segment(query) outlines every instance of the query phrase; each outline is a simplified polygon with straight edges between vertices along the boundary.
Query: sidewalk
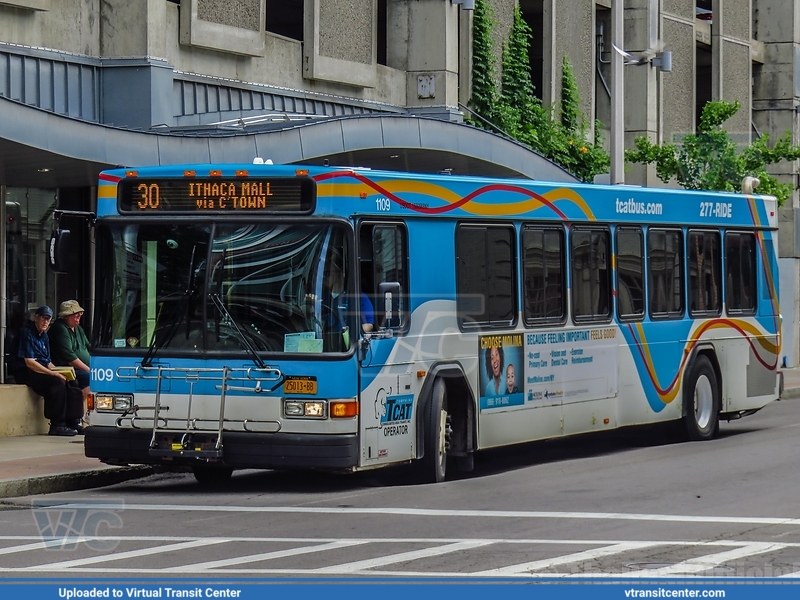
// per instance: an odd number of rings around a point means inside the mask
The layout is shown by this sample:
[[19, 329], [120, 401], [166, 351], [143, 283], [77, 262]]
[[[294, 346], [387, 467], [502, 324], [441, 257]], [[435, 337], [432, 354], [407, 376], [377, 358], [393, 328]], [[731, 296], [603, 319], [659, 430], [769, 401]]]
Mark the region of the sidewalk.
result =
[[43, 435], [30, 435], [14, 437], [0, 437], [0, 499], [4, 498], [92, 488], [108, 485], [151, 474], [154, 468], [144, 466], [114, 467], [103, 464], [96, 459], [84, 457], [83, 436], [68, 438]]
[[[156, 471], [153, 467], [143, 466], [115, 467], [106, 465], [93, 458], [85, 458], [83, 451], [83, 437], [66, 438], [43, 435], [30, 435], [15, 437], [0, 437], [0, 499], [14, 497], [95, 488], [149, 475]], [[800, 367], [784, 370], [784, 392], [781, 399], [800, 398]]]

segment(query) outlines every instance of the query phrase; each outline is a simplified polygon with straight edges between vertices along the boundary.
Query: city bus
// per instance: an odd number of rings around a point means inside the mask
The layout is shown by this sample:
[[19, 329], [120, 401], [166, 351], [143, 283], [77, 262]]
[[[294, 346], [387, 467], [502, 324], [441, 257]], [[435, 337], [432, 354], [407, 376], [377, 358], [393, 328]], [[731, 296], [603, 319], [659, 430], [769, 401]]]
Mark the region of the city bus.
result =
[[780, 395], [776, 200], [768, 196], [462, 176], [384, 172], [370, 169], [275, 165], [257, 158], [253, 164], [188, 165], [114, 169], [100, 174], [96, 218], [96, 280], [89, 421], [85, 436], [85, 454], [109, 464], [149, 464], [191, 468], [199, 482], [224, 482], [235, 469], [318, 469], [353, 472], [410, 462], [423, 482], [442, 482], [450, 469], [471, 470], [476, 451], [551, 438], [674, 421], [686, 440], [711, 440], [721, 422], [753, 414]]

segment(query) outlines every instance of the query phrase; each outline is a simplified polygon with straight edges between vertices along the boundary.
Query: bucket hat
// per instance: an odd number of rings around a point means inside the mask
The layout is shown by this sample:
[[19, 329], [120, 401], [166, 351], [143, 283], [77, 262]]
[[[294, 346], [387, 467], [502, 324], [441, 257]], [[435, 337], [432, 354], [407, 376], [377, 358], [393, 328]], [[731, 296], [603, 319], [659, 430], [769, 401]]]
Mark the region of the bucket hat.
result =
[[64, 317], [69, 316], [77, 313], [81, 313], [86, 312], [79, 304], [76, 300], [69, 300], [61, 303], [59, 307], [58, 317]]

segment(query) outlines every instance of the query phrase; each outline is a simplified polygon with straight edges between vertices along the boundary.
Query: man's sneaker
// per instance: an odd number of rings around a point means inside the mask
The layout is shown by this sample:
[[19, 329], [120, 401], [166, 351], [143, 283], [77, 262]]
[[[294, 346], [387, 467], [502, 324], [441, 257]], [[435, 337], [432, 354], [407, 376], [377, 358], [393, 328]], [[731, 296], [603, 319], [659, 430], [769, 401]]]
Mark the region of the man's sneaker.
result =
[[77, 430], [70, 428], [64, 425], [60, 425], [58, 426], [51, 426], [48, 435], [59, 436], [74, 436], [78, 434]]
[[67, 427], [73, 429], [77, 432], [77, 435], [84, 435], [85, 430], [82, 422], [79, 418], [75, 420], [67, 422]]

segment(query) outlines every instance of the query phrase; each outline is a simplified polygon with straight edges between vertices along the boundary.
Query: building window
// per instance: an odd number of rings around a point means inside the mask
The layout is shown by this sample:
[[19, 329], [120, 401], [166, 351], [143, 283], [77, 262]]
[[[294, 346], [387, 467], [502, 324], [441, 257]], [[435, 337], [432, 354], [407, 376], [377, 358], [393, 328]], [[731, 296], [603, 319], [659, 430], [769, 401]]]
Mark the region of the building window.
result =
[[304, 0], [266, 0], [266, 31], [299, 41], [303, 41], [304, 23]]

